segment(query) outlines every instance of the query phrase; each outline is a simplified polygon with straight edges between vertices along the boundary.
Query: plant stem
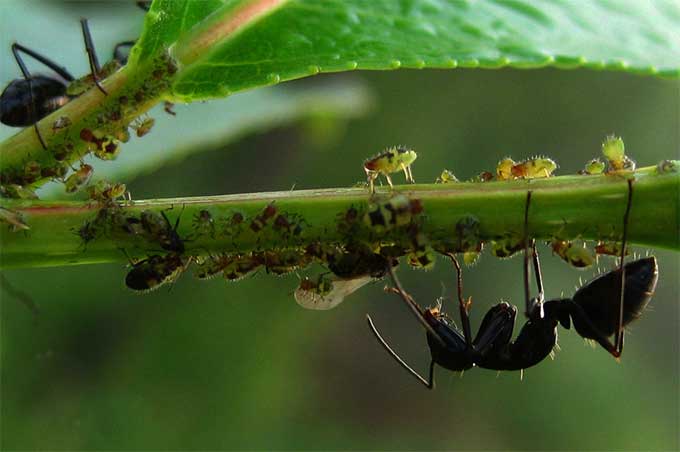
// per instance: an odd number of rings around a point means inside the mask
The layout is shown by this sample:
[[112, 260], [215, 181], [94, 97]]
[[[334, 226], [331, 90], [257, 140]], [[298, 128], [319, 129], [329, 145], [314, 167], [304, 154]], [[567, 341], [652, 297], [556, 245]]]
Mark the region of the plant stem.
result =
[[[604, 240], [620, 240], [627, 195], [626, 178], [620, 175], [564, 176], [541, 179], [478, 183], [466, 182], [449, 184], [405, 185], [395, 187], [395, 191], [420, 200], [424, 208], [422, 230], [434, 245], [454, 236], [457, 222], [472, 215], [479, 221], [479, 239], [485, 241], [522, 233], [526, 194], [529, 189], [533, 191], [529, 217], [530, 236], [546, 241], [555, 236], [565, 239]], [[131, 206], [122, 208], [125, 215], [136, 215], [146, 209], [157, 211], [172, 208], [167, 214], [172, 224], [181, 213], [178, 233], [185, 241], [187, 255], [303, 247], [313, 242], [344, 243], [348, 239], [339, 230], [338, 225], [349, 207], [364, 211], [370, 199], [365, 188], [327, 189], [137, 201]], [[99, 207], [93, 202], [36, 202], [4, 201], [3, 206], [20, 212], [31, 230], [15, 232], [3, 227], [0, 233], [0, 266], [4, 268], [67, 265], [103, 262], [121, 262], [127, 260], [121, 248], [135, 256], [166, 253], [155, 243], [147, 243], [133, 236], [100, 237], [85, 245], [77, 233], [82, 226], [96, 217]], [[657, 174], [656, 166], [636, 170], [628, 234], [629, 244], [680, 250], [680, 173]], [[274, 230], [271, 221], [258, 233], [248, 226], [270, 203], [289, 218], [301, 219], [302, 232], [294, 237]], [[211, 234], [197, 232], [196, 215], [203, 210], [209, 212], [215, 228]], [[243, 214], [244, 222], [240, 228], [232, 228], [228, 225], [235, 213]], [[378, 193], [389, 194], [388, 189], [380, 189]], [[373, 240], [381, 240], [380, 235], [373, 234]]]

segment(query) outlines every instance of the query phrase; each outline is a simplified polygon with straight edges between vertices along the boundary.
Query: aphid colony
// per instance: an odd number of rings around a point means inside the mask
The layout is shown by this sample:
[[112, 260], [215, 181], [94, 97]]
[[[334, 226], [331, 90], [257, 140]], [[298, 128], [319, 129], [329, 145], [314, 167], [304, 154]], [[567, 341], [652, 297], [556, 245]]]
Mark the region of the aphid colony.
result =
[[[92, 173], [92, 167], [81, 162], [81, 167], [66, 178], [70, 166], [67, 162], [80, 160], [84, 151], [77, 147], [78, 141], [98, 158], [104, 160], [116, 159], [120, 151], [120, 144], [129, 141], [128, 127], [133, 129], [139, 138], [146, 135], [154, 125], [154, 119], [146, 117], [131, 121], [138, 107], [164, 89], [169, 76], [177, 70], [171, 61], [160, 61], [148, 80], [141, 80], [138, 85], [112, 98], [95, 118], [84, 126], [80, 124], [76, 130], [72, 120], [67, 116], [59, 116], [51, 125], [53, 136], [49, 145], [38, 127], [39, 121], [89, 90], [97, 89], [105, 96], [110, 96], [101, 82], [126, 65], [129, 49], [134, 45], [134, 41], [124, 41], [115, 46], [112, 60], [101, 67], [95, 51], [87, 20], [82, 18], [81, 27], [91, 72], [78, 80], [66, 69], [45, 56], [18, 43], [12, 44], [12, 52], [22, 74], [22, 78], [13, 80], [0, 94], [0, 122], [13, 127], [32, 126], [43, 149], [48, 150], [53, 158], [26, 162], [23, 168], [11, 168], [0, 174], [1, 194], [5, 197], [35, 199], [35, 194], [30, 186], [41, 179], [51, 179], [64, 182], [67, 193], [74, 193], [87, 183]], [[51, 75], [30, 74], [24, 61], [26, 55], [53, 71]], [[174, 116], [171, 104], [166, 104], [166, 111]]]

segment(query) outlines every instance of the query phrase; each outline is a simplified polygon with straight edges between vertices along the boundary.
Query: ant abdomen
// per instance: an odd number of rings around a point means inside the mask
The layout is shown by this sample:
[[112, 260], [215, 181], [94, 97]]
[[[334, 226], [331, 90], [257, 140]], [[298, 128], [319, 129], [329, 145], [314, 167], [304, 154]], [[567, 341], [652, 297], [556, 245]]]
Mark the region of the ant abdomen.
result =
[[[579, 309], [572, 313], [572, 319], [576, 330], [582, 337], [590, 339], [597, 339], [598, 335], [610, 336], [616, 333], [619, 325], [620, 305], [620, 297], [611, 295], [620, 293], [621, 279], [620, 270], [615, 270], [606, 273], [591, 281], [579, 289], [572, 298], [573, 302]], [[622, 326], [625, 326], [641, 316], [654, 293], [658, 277], [658, 267], [655, 257], [651, 256], [628, 263], [624, 266], [625, 276]]]
[[[69, 102], [70, 97], [66, 95], [67, 83], [55, 78], [40, 75], [32, 75], [31, 80], [21, 79], [13, 80], [2, 93], [0, 103], [0, 122], [12, 127], [24, 127], [32, 125], [57, 109]], [[32, 106], [31, 89], [35, 102]]]

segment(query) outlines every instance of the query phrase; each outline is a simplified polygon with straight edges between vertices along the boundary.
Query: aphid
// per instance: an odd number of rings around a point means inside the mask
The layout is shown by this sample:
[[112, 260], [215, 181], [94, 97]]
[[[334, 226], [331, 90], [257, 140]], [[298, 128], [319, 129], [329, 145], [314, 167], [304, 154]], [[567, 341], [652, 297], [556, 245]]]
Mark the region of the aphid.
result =
[[142, 137], [149, 133], [155, 123], [155, 119], [148, 117], [142, 120], [138, 120], [135, 124], [131, 126], [136, 132], [137, 137]]
[[0, 221], [8, 224], [13, 232], [20, 230], [29, 230], [30, 228], [24, 220], [23, 215], [19, 212], [8, 209], [0, 206]]
[[199, 279], [210, 279], [222, 273], [226, 267], [230, 264], [233, 259], [232, 256], [225, 254], [220, 254], [216, 256], [207, 256], [196, 259], [196, 268], [193, 275]]
[[493, 256], [500, 258], [507, 258], [511, 257], [518, 252], [524, 250], [525, 246], [523, 237], [511, 234], [505, 237], [491, 241], [491, 252]]
[[340, 250], [327, 255], [327, 265], [330, 271], [340, 278], [345, 279], [351, 279], [363, 276], [370, 276], [374, 278], [381, 278], [386, 274], [388, 264], [396, 265], [397, 261], [392, 257], [387, 257], [381, 254], [374, 253], [370, 248], [365, 245], [357, 244], [350, 244], [344, 251]]
[[[367, 314], [370, 329], [383, 347], [400, 365], [429, 389], [434, 389], [434, 364], [453, 371], [464, 371], [474, 366], [495, 370], [522, 370], [537, 364], [550, 355], [557, 342], [557, 323], [568, 329], [572, 321], [578, 334], [585, 338], [595, 340], [613, 356], [620, 357], [623, 345], [623, 327], [640, 316], [654, 292], [658, 275], [655, 257], [645, 258], [620, 267], [593, 280], [577, 291], [572, 298], [543, 301], [543, 287], [537, 251], [532, 240], [531, 249], [539, 296], [531, 299], [529, 293], [530, 253], [525, 249], [524, 268], [524, 283], [527, 321], [514, 341], [512, 337], [517, 308], [504, 302], [493, 306], [484, 317], [476, 337], [472, 337], [469, 315], [471, 301], [463, 299], [461, 269], [454, 256], [449, 255], [456, 269], [459, 307], [463, 330], [459, 331], [441, 311], [441, 303], [432, 308], [422, 309], [402, 287], [392, 267], [388, 268], [395, 288], [389, 289], [401, 298], [425, 328], [431, 355], [428, 379], [424, 378], [408, 365], [383, 338]], [[633, 186], [629, 180], [629, 196], [624, 222], [624, 249], [625, 245], [625, 226], [627, 222]], [[525, 237], [528, 237], [528, 209], [531, 196], [529, 191], [525, 211]], [[609, 342], [609, 336], [616, 334], [616, 344]]]
[[407, 182], [415, 183], [411, 170], [411, 164], [417, 159], [417, 154], [412, 150], [402, 146], [398, 146], [389, 148], [364, 162], [364, 167], [371, 193], [375, 193], [374, 181], [379, 175], [383, 175], [392, 189], [393, 184], [389, 174], [400, 171], [404, 172]]
[[657, 174], [675, 173], [680, 170], [680, 160], [663, 160], [657, 164]]
[[346, 297], [373, 280], [373, 278], [366, 276], [350, 279], [342, 279], [324, 274], [322, 274], [313, 279], [307, 277], [303, 278], [294, 293], [294, 297], [298, 305], [306, 309], [315, 310], [328, 310], [337, 307]]
[[191, 258], [185, 258], [177, 253], [171, 253], [165, 256], [153, 255], [141, 261], [132, 264], [133, 266], [132, 270], [126, 275], [125, 282], [128, 288], [137, 291], [150, 291], [156, 289], [165, 284], [176, 281], [189, 264]]
[[66, 116], [60, 116], [55, 121], [52, 126], [53, 131], [55, 131], [69, 127], [72, 123], [70, 119]]
[[263, 263], [261, 256], [251, 253], [250, 254], [240, 255], [234, 255], [228, 265], [224, 268], [223, 273], [224, 278], [230, 281], [235, 281], [243, 278], [260, 267]]
[[[37, 122], [41, 119], [60, 108], [67, 103], [74, 97], [67, 92], [67, 87], [76, 80], [67, 70], [48, 58], [18, 43], [14, 43], [11, 48], [15, 59], [22, 73], [23, 78], [13, 80], [4, 90], [0, 96], [0, 122], [12, 127], [24, 127], [33, 125], [39, 140], [43, 148], [47, 149], [45, 142], [37, 127]], [[100, 84], [98, 75], [101, 69], [97, 59], [86, 19], [81, 19], [81, 26], [90, 65], [91, 72], [94, 76], [94, 84], [105, 94], [107, 93]], [[27, 55], [54, 71], [55, 75], [32, 75], [25, 65], [20, 53]]]
[[262, 212], [251, 221], [250, 227], [253, 232], [258, 232], [264, 228], [267, 224], [267, 222], [277, 214], [278, 210], [273, 201], [265, 207]]
[[164, 211], [159, 214], [154, 211], [148, 210], [143, 210], [140, 215], [141, 225], [151, 239], [159, 243], [164, 250], [180, 253], [184, 253], [184, 242], [176, 232], [181, 218], [181, 213], [177, 218], [173, 228]]
[[104, 180], [100, 180], [93, 185], [88, 186], [87, 189], [90, 199], [105, 204], [113, 202], [120, 198], [130, 194], [126, 189], [126, 185], [122, 183], [111, 183]]
[[436, 250], [442, 254], [463, 253], [469, 252], [476, 254], [482, 251], [483, 244], [480, 238], [480, 222], [475, 216], [467, 215], [458, 220], [456, 224], [452, 235], [443, 240], [438, 241], [436, 245]]
[[282, 275], [305, 267], [311, 263], [309, 256], [304, 251], [295, 249], [287, 249], [283, 250], [263, 252], [261, 257], [262, 261], [266, 268], [267, 272], [279, 275]]
[[608, 163], [607, 172], [627, 171], [631, 171], [635, 170], [635, 162], [625, 155], [625, 148], [623, 140], [619, 137], [613, 136], [607, 136], [602, 145], [602, 152]]
[[412, 238], [412, 242], [413, 250], [407, 254], [407, 261], [411, 267], [427, 270], [433, 269], [436, 261], [436, 255], [427, 238], [422, 232], [416, 232]]
[[541, 178], [545, 178], [550, 177], [557, 167], [557, 164], [552, 159], [545, 157], [534, 157], [515, 164], [511, 169], [512, 176], [516, 178], [526, 179]]
[[40, 164], [35, 161], [30, 161], [25, 164], [22, 180], [24, 184], [29, 184], [35, 181], [40, 178], [42, 173]]
[[398, 194], [385, 200], [379, 200], [370, 204], [367, 211], [364, 215], [364, 224], [379, 233], [410, 224], [415, 217], [423, 211], [422, 202], [418, 199], [412, 199], [402, 194]]
[[596, 257], [592, 250], [587, 248], [585, 243], [580, 244], [580, 246], [571, 241], [563, 240], [555, 237], [550, 241], [553, 253], [557, 255], [567, 263], [576, 268], [586, 268], [592, 266], [596, 261]]
[[[600, 255], [621, 256], [622, 251], [621, 242], [605, 241], [599, 241], [595, 247], [595, 254]], [[629, 255], [628, 250], [625, 250], [625, 255]]]
[[164, 104], [164, 111], [168, 114], [172, 116], [176, 116], [176, 111], [175, 113], [174, 108], [175, 104], [171, 102], [167, 101], [165, 101]]
[[5, 185], [0, 185], [0, 192], [4, 198], [5, 197], [19, 199], [39, 199], [35, 192], [31, 188], [16, 184], [7, 184]]
[[208, 235], [212, 238], [216, 237], [215, 236], [215, 223], [213, 218], [209, 211], [203, 209], [196, 213], [193, 218], [193, 227], [198, 235]]
[[603, 173], [605, 169], [605, 163], [600, 160], [599, 158], [595, 158], [586, 163], [584, 169], [579, 171], [579, 174], [588, 175], [598, 175]]
[[498, 162], [496, 170], [496, 176], [497, 180], [510, 180], [514, 178], [513, 176], [512, 169], [515, 164], [514, 160], [508, 157], [503, 159]]
[[450, 171], [446, 169], [444, 169], [440, 175], [436, 180], [435, 183], [440, 183], [444, 184], [449, 183], [454, 183], [459, 182], [459, 181], [454, 174]]
[[65, 189], [66, 193], [73, 193], [79, 190], [80, 188], [88, 183], [94, 171], [92, 166], [87, 164], [81, 164], [80, 168], [74, 172], [64, 181]]
[[487, 182], [493, 180], [494, 177], [492, 173], [488, 171], [484, 171], [470, 180], [473, 182]]

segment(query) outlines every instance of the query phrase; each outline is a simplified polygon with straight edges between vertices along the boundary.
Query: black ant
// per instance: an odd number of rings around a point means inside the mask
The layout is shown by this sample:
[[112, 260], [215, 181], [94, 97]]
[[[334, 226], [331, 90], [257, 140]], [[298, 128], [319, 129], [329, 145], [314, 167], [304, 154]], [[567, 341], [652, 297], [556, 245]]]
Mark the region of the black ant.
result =
[[[77, 81], [68, 70], [50, 59], [18, 43], [13, 43], [11, 47], [15, 59], [24, 78], [12, 80], [0, 96], [0, 122], [13, 127], [24, 127], [33, 125], [39, 140], [43, 148], [48, 148], [37, 126], [38, 121], [65, 105], [80, 94], [69, 93], [69, 85]], [[101, 67], [98, 60], [87, 21], [84, 17], [81, 21], [82, 32], [91, 72], [92, 81], [103, 94], [108, 94], [100, 82]], [[30, 56], [56, 73], [52, 75], [31, 74], [24, 62], [21, 53]], [[122, 65], [127, 57], [120, 51], [121, 47], [133, 45], [133, 42], [122, 42], [114, 48], [114, 59]]]
[[[632, 181], [629, 180], [627, 205], [624, 220], [621, 257], [619, 268], [604, 274], [581, 287], [572, 298], [544, 301], [540, 264], [534, 240], [528, 241], [528, 215], [531, 193], [527, 194], [524, 223], [525, 250], [524, 263], [524, 283], [527, 321], [516, 339], [511, 341], [517, 308], [503, 302], [492, 307], [485, 316], [476, 337], [472, 338], [469, 316], [470, 301], [463, 301], [461, 269], [454, 255], [448, 254], [456, 268], [459, 306], [463, 329], [462, 334], [440, 310], [441, 304], [434, 308], [422, 309], [402, 287], [392, 267], [387, 267], [395, 287], [388, 290], [400, 296], [425, 328], [431, 355], [428, 380], [421, 376], [396, 354], [376, 329], [371, 318], [367, 315], [369, 327], [381, 344], [396, 361], [429, 389], [434, 389], [434, 363], [450, 370], [463, 371], [475, 366], [495, 370], [522, 370], [540, 362], [551, 353], [557, 341], [557, 323], [568, 329], [572, 320], [578, 334], [587, 339], [595, 340], [617, 359], [621, 355], [623, 348], [623, 327], [640, 316], [653, 295], [658, 277], [657, 263], [654, 257], [643, 258], [624, 265], [627, 225], [632, 198]], [[529, 249], [530, 247], [538, 292], [534, 299], [529, 296], [530, 263]], [[608, 338], [612, 335], [617, 336], [613, 345]]]

